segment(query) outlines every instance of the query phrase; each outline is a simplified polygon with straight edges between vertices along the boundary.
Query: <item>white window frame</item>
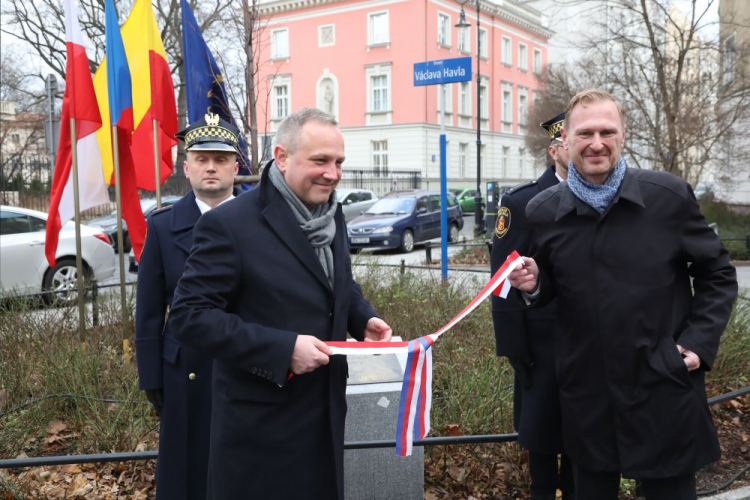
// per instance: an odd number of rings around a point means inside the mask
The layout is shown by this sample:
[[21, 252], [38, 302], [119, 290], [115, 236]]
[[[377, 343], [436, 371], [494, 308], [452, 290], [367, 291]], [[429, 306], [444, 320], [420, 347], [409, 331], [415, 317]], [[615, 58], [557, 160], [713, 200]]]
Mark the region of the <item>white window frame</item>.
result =
[[388, 168], [388, 140], [380, 140], [378, 141], [371, 141], [372, 163], [373, 170], [387, 177], [389, 171]]
[[[438, 12], [437, 39], [438, 45], [446, 47], [451, 47], [451, 17], [449, 14], [442, 12]], [[444, 25], [440, 26], [443, 21]]]
[[[272, 121], [276, 121], [279, 122], [291, 114], [292, 106], [292, 83], [290, 75], [277, 75], [271, 79], [271, 113]], [[282, 87], [286, 87], [287, 91], [286, 99], [286, 105], [287, 107], [285, 116], [280, 116], [278, 101], [278, 89]]]
[[[390, 61], [389, 63], [375, 64], [366, 67], [366, 89], [367, 111], [367, 125], [384, 124], [390, 124], [392, 120], [392, 91], [393, 87], [392, 78], [392, 69]], [[381, 91], [384, 88], [386, 93], [385, 98], [385, 103], [386, 109], [381, 109], [375, 110], [375, 88], [373, 88], [374, 78], [386, 76], [386, 86], [380, 87]]]
[[[386, 45], [390, 45], [390, 33], [389, 10], [382, 10], [368, 13], [368, 47]], [[384, 16], [385, 22], [385, 39], [375, 39], [375, 32], [374, 19], [380, 16]]]
[[724, 42], [722, 58], [723, 64], [723, 69], [722, 82], [725, 87], [728, 87], [734, 84], [737, 68], [737, 58], [736, 37], [736, 33], [733, 33], [727, 37]]
[[[331, 24], [318, 25], [318, 47], [327, 47], [335, 45], [335, 24], [331, 23]], [[326, 28], [331, 28], [333, 38], [331, 42], [327, 43], [323, 42], [323, 30]]]
[[506, 146], [502, 147], [501, 170], [501, 178], [508, 178], [508, 171], [510, 151], [510, 147]]
[[504, 82], [503, 81], [501, 89], [502, 93], [501, 110], [501, 120], [504, 125], [508, 124], [512, 126], [513, 120], [513, 87], [512, 83]]
[[458, 50], [463, 53], [471, 53], [471, 28], [459, 28], [458, 33]]
[[523, 179], [524, 177], [525, 152], [525, 148], [519, 148], [518, 151], [519, 154], [518, 158], [518, 162], [519, 178]]
[[538, 75], [542, 73], [542, 51], [537, 48], [533, 48], [533, 72]]
[[[280, 60], [289, 59], [290, 55], [289, 54], [290, 50], [289, 41], [289, 28], [279, 28], [271, 31], [271, 48], [272, 60]], [[277, 39], [277, 35], [281, 33], [286, 33], [286, 49], [285, 53], [280, 53], [279, 45]]]
[[471, 80], [466, 82], [460, 82], [458, 92], [459, 90], [459, 109], [458, 111], [459, 115], [471, 117], [472, 115], [472, 100], [471, 96], [472, 92], [472, 84]]
[[480, 58], [487, 59], [489, 58], [488, 45], [488, 38], [489, 34], [487, 29], [480, 27], [479, 32], [479, 54]]
[[479, 86], [480, 95], [481, 115], [482, 120], [486, 120], [489, 119], [489, 81], [485, 78], [481, 78]]
[[510, 66], [512, 65], [512, 42], [510, 37], [503, 35], [501, 44], [502, 52], [502, 64]]
[[[444, 85], [437, 85], [437, 108], [438, 112], [437, 121], [438, 125], [440, 122], [440, 115], [441, 111], [445, 113], [447, 120], [451, 119], [453, 111], [453, 101], [452, 103], [453, 91], [452, 92], [453, 84], [446, 84]], [[441, 103], [441, 96], [444, 90], [444, 103]]]
[[524, 43], [518, 42], [518, 66], [519, 70], [524, 71], [528, 71], [528, 46]]
[[528, 122], [529, 106], [528, 93], [528, 89], [524, 87], [519, 86], [518, 91], [518, 124], [523, 127], [527, 126]]

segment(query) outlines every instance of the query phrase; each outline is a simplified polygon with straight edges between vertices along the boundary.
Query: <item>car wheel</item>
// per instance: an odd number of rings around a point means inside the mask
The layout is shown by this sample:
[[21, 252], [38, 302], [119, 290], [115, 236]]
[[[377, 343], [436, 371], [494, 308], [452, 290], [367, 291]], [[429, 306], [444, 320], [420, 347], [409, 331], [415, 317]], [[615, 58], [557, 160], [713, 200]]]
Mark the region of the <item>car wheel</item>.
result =
[[450, 243], [454, 243], [458, 242], [459, 236], [459, 231], [458, 226], [456, 223], [452, 223], [450, 226], [448, 235]]
[[402, 235], [400, 248], [402, 252], [408, 253], [412, 251], [414, 247], [414, 236], [412, 231], [408, 229], [405, 229]]
[[[76, 264], [74, 259], [63, 259], [56, 262], [55, 266], [48, 270], [43, 281], [43, 290], [47, 292], [56, 292], [54, 293], [45, 293], [44, 300], [49, 304], [64, 306], [69, 306], [74, 305], [77, 301], [77, 273]], [[90, 274], [84, 266], [84, 280], [88, 279]]]

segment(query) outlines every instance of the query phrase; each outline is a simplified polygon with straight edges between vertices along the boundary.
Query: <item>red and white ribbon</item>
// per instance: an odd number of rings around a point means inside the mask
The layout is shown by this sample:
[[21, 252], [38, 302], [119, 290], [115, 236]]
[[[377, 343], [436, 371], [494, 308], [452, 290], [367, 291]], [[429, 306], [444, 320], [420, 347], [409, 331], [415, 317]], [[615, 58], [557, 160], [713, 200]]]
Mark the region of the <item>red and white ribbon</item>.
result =
[[412, 451], [412, 441], [423, 439], [429, 430], [429, 419], [431, 406], [432, 358], [431, 348], [435, 341], [473, 311], [492, 294], [506, 298], [510, 286], [506, 277], [524, 261], [515, 250], [484, 287], [461, 312], [439, 329], [433, 333], [408, 342], [326, 342], [333, 354], [356, 355], [407, 354], [407, 360], [402, 387], [397, 430], [397, 454], [401, 456], [410, 456]]

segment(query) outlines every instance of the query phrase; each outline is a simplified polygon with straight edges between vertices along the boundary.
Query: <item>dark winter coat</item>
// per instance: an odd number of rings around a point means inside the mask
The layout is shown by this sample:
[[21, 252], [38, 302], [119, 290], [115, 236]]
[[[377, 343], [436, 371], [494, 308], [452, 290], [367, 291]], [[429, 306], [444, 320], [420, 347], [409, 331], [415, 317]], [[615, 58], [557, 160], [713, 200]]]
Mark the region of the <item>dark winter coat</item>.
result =
[[285, 200], [268, 179], [266, 167], [259, 187], [203, 215], [194, 230], [194, 247], [176, 291], [169, 323], [179, 339], [214, 358], [213, 405], [209, 467], [209, 498], [215, 500], [242, 499], [343, 499], [343, 450], [346, 407], [345, 392], [348, 366], [344, 356], [331, 356], [330, 363], [310, 373], [289, 378], [291, 357], [298, 334], [312, 334], [323, 340], [345, 341], [347, 331], [361, 341], [367, 321], [376, 315], [352, 277], [345, 223], [340, 205], [335, 215], [336, 233], [332, 246], [334, 261], [334, 284], [332, 290], [319, 260]]
[[[530, 381], [525, 387], [521, 378], [516, 377], [514, 395], [514, 426], [519, 435], [519, 443], [528, 450], [539, 453], [553, 454], [562, 452], [561, 419], [554, 358], [554, 331], [556, 319], [556, 307], [554, 301], [543, 307], [529, 309], [525, 308], [511, 296], [505, 299], [492, 295], [492, 313], [496, 344], [497, 355], [528, 360]], [[546, 189], [559, 183], [552, 164], [538, 180], [514, 187], [502, 196], [493, 240], [491, 258], [491, 270], [493, 275], [514, 249], [524, 256], [528, 253], [530, 229], [525, 214], [526, 206], [533, 197]]]
[[173, 205], [153, 213], [148, 219], [147, 239], [140, 259], [136, 309], [136, 350], [140, 388], [146, 390], [162, 390], [164, 399], [160, 420], [159, 455], [157, 463], [157, 499], [205, 499], [210, 425], [212, 360], [205, 354], [181, 344], [175, 337], [171, 329], [165, 327], [165, 317], [173, 299], [173, 294], [192, 246], [193, 227], [201, 215], [192, 190]]
[[[706, 401], [704, 374], [714, 364], [721, 335], [727, 323], [737, 291], [736, 274], [726, 250], [704, 220], [689, 184], [668, 173], [628, 169], [616, 197], [602, 215], [575, 197], [564, 182], [536, 196], [527, 207], [527, 216], [533, 227], [531, 251], [542, 271], [540, 305], [556, 296], [559, 322], [556, 332], [556, 361], [562, 408], [565, 450], [576, 464], [593, 471], [619, 471], [632, 478], [662, 478], [691, 473], [720, 458], [719, 444]], [[675, 344], [695, 352], [701, 358], [701, 368], [688, 372]]]

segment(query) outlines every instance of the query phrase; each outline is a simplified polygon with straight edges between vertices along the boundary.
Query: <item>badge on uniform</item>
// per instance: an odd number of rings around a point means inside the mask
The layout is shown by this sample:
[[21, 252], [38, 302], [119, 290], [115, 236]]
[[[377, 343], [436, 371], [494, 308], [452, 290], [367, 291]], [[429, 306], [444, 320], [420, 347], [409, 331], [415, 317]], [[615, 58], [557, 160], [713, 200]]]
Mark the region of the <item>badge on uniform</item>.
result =
[[506, 207], [501, 207], [499, 211], [498, 215], [496, 219], [495, 232], [496, 237], [499, 239], [505, 236], [510, 228], [511, 222], [511, 214], [510, 210]]

